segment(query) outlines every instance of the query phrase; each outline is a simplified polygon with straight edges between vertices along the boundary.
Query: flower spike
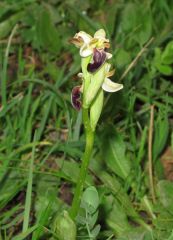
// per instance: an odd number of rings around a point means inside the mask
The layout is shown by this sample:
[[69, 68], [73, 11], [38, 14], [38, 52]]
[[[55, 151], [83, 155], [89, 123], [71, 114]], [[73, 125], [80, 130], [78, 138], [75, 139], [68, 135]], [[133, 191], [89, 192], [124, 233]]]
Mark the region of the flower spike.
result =
[[[76, 34], [71, 41], [77, 47], [80, 49], [79, 51], [81, 58], [82, 56], [81, 63], [82, 72], [78, 75], [81, 79], [82, 82], [81, 87], [77, 86], [73, 88], [71, 96], [71, 101], [74, 108], [79, 111], [82, 106], [82, 119], [86, 135], [86, 145], [84, 154], [82, 158], [82, 163], [79, 174], [72, 204], [72, 207], [70, 211], [70, 215], [72, 219], [76, 219], [79, 211], [87, 172], [90, 158], [91, 158], [94, 141], [94, 136], [95, 130], [101, 114], [104, 103], [104, 90], [108, 92], [115, 92], [123, 88], [122, 84], [112, 82], [109, 78], [114, 74], [114, 70], [110, 71], [111, 65], [107, 62], [112, 56], [112, 54], [107, 52], [107, 50], [110, 46], [109, 39], [106, 38], [106, 34], [103, 29], [99, 29], [94, 35], [93, 37], [86, 33], [82, 31]], [[81, 94], [82, 96], [82, 102], [81, 99]]]
[[[94, 114], [95, 109], [99, 110], [99, 101], [102, 107], [101, 101], [103, 100], [102, 95], [103, 90], [109, 92], [117, 92], [123, 88], [123, 84], [116, 83], [110, 80], [110, 78], [114, 73], [116, 71], [112, 70], [110, 71], [112, 65], [107, 62], [112, 56], [112, 54], [106, 51], [109, 49], [110, 45], [109, 39], [106, 38], [106, 32], [102, 29], [98, 29], [100, 30], [96, 31], [93, 37], [83, 31], [81, 31], [75, 34], [71, 41], [74, 45], [80, 49], [79, 52], [82, 59], [82, 73], [79, 75], [82, 81], [82, 87], [77, 86], [73, 88], [71, 98], [72, 104], [75, 109], [80, 110], [81, 106], [86, 109], [92, 108], [92, 114]], [[92, 119], [98, 119], [98, 117], [92, 116]], [[97, 113], [97, 114], [101, 113], [101, 108]], [[82, 95], [82, 102], [81, 99], [81, 93]], [[93, 126], [97, 125], [95, 123]]]

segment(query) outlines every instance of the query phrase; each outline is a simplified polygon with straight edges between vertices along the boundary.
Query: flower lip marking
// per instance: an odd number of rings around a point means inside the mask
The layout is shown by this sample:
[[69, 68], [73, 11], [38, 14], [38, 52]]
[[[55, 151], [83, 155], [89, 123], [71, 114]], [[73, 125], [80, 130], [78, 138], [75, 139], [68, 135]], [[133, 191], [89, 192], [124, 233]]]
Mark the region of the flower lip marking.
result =
[[106, 54], [104, 50], [99, 50], [95, 48], [94, 47], [93, 54], [93, 63], [89, 63], [87, 67], [88, 72], [94, 73], [96, 71], [103, 65], [106, 59]]
[[71, 97], [71, 101], [72, 105], [75, 109], [79, 111], [81, 107], [82, 103], [81, 102], [81, 86], [75, 86], [72, 90]]

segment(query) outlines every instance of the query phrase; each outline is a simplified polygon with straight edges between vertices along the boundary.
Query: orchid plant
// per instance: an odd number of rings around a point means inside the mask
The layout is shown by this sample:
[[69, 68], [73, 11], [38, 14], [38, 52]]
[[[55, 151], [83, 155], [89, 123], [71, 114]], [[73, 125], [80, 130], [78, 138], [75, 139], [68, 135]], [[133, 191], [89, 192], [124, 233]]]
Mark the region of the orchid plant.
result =
[[110, 47], [109, 39], [106, 38], [105, 30], [101, 29], [96, 31], [93, 37], [83, 31], [78, 32], [71, 40], [74, 45], [80, 49], [79, 51], [81, 58], [81, 63], [82, 73], [78, 74], [82, 81], [81, 86], [77, 86], [72, 89], [71, 97], [71, 101], [74, 108], [79, 111], [82, 107], [83, 123], [85, 128], [86, 136], [86, 145], [84, 154], [82, 159], [82, 163], [75, 191], [71, 209], [70, 214], [73, 219], [75, 219], [78, 213], [78, 210], [80, 206], [81, 196], [83, 191], [86, 175], [92, 151], [94, 140], [94, 135], [97, 123], [99, 119], [103, 107], [104, 91], [109, 92], [116, 92], [122, 89], [123, 85], [118, 83], [112, 82], [109, 78], [114, 74], [115, 70], [111, 70], [111, 64], [107, 62], [112, 58], [112, 54], [107, 51]]

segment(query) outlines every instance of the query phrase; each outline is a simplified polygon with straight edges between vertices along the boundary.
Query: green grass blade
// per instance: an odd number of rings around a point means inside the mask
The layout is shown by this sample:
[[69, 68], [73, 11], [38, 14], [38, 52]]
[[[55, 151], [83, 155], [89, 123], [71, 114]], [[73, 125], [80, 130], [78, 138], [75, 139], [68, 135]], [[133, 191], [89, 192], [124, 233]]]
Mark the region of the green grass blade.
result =
[[2, 77], [1, 90], [2, 104], [5, 108], [7, 103], [6, 89], [7, 73], [7, 68], [8, 60], [9, 52], [11, 44], [12, 39], [17, 29], [18, 25], [15, 25], [15, 26], [12, 31], [8, 41], [7, 47], [5, 53], [3, 66]]
[[[24, 216], [23, 227], [23, 233], [25, 233], [28, 229], [29, 223], [29, 219], [31, 207], [32, 193], [33, 174], [34, 159], [35, 155], [35, 144], [34, 144], [32, 150], [32, 154], [30, 164], [28, 179], [28, 183], [27, 188], [25, 204]], [[36, 141], [36, 131], [34, 137], [34, 142]]]
[[33, 231], [35, 231], [38, 227], [39, 226], [35, 225], [34, 226], [30, 228], [24, 233], [19, 234], [19, 235], [11, 239], [14, 240], [26, 240], [26, 237], [30, 235]]

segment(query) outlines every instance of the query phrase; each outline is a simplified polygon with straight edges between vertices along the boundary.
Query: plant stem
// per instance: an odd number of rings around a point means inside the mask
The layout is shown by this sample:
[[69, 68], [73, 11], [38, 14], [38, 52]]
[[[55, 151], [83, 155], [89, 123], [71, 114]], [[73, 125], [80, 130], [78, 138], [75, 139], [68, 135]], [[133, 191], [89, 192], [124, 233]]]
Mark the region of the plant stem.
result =
[[82, 194], [86, 177], [88, 167], [92, 152], [94, 140], [94, 133], [91, 128], [89, 119], [88, 114], [88, 109], [84, 109], [83, 107], [83, 121], [86, 133], [86, 143], [85, 150], [84, 154], [82, 158], [82, 163], [79, 174], [77, 184], [75, 191], [71, 209], [70, 211], [70, 215], [74, 220], [76, 217], [80, 206], [81, 198]]

